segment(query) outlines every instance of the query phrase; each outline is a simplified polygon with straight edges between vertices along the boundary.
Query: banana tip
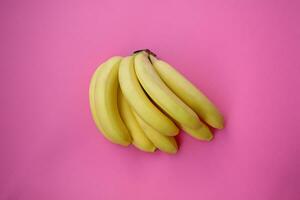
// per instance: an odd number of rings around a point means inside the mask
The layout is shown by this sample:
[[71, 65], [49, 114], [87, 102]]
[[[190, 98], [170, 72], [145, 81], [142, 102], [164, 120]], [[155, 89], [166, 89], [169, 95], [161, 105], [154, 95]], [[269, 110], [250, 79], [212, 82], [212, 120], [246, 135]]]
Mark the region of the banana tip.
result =
[[157, 56], [154, 52], [149, 49], [139, 49], [141, 50], [137, 50], [132, 53], [135, 54], [136, 54], [143, 51], [147, 53], [148, 54], [150, 54], [154, 56], [154, 57], [158, 57]]

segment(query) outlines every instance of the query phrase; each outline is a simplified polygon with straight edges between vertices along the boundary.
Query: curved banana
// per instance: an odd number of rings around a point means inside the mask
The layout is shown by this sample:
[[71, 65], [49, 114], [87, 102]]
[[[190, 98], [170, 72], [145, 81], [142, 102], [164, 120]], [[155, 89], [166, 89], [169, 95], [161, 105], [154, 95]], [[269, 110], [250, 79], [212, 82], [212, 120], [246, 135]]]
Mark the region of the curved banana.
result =
[[200, 140], [209, 141], [213, 139], [213, 135], [210, 130], [206, 124], [202, 123], [202, 126], [198, 127], [200, 128], [193, 129], [186, 127], [182, 126], [181, 128], [188, 134], [196, 139]]
[[155, 70], [150, 61], [148, 57], [148, 54], [144, 52], [139, 52], [135, 57], [135, 70], [139, 81], [145, 90], [155, 103], [177, 122], [187, 127], [192, 128], [198, 128], [200, 124], [199, 119], [196, 113], [175, 95], [165, 84], [161, 79]]
[[139, 116], [147, 123], [156, 129], [163, 134], [168, 136], [172, 136], [177, 135], [179, 131], [175, 124], [156, 107], [149, 99], [143, 90], [137, 79], [134, 67], [134, 56], [129, 56], [124, 58], [123, 58], [120, 64], [119, 73], [119, 81], [122, 92], [126, 99], [130, 105]]
[[89, 90], [89, 98], [90, 108], [92, 116], [93, 119], [98, 129], [99, 130], [104, 133], [102, 130], [101, 126], [97, 117], [95, 105], [95, 99], [94, 94], [96, 82], [98, 75], [99, 72], [102, 67], [102, 65], [100, 65], [96, 70], [92, 76], [90, 83]]
[[123, 95], [120, 89], [119, 88], [118, 97], [118, 103], [121, 116], [124, 122], [129, 130], [130, 133], [132, 138], [132, 144], [139, 149], [146, 152], [154, 152], [156, 148], [153, 144], [148, 138], [145, 134], [143, 130], [137, 121], [127, 101]]
[[218, 110], [208, 98], [189, 81], [181, 74], [174, 68], [167, 63], [154, 57], [154, 56], [150, 55], [150, 59], [153, 65], [161, 78], [170, 89], [180, 98], [196, 112], [206, 123], [215, 128], [222, 129], [224, 126], [224, 120], [221, 114]]
[[174, 154], [177, 152], [178, 148], [175, 138], [173, 137], [166, 136], [161, 134], [156, 130], [149, 125], [141, 119], [137, 113], [133, 112], [139, 124], [140, 124], [144, 131], [147, 136], [157, 148], [163, 152], [167, 153]]
[[92, 78], [90, 85], [90, 101], [91, 111], [95, 122], [97, 126], [106, 138], [113, 143], [119, 144], [124, 146], [128, 146], [131, 142], [131, 138], [127, 129], [120, 116], [118, 109], [117, 101], [118, 81], [118, 74], [119, 64], [122, 58], [116, 56], [109, 59], [97, 69], [95, 73]]

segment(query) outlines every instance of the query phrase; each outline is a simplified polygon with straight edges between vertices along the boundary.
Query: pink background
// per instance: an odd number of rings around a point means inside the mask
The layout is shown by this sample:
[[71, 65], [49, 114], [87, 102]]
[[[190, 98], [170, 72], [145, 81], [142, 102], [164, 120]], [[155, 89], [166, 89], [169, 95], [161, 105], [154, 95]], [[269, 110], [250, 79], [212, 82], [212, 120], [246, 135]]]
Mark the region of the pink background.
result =
[[[0, 166], [0, 200], [64, 200], [68, 199], [79, 200], [141, 199], [145, 200], [180, 199], [226, 200], [300, 200], [300, 96], [299, 92], [300, 82], [300, 5], [299, 1], [271, 0], [228, 1], [214, 0], [143, 1], [139, 0], [122, 1], [108, 0], [65, 1], [59, 0], [40, 1], [36, 0], [18, 1], [0, 2], [1, 37], [0, 50], [1, 65], [0, 80], [1, 93]], [[149, 48], [176, 67], [208, 95], [217, 105], [226, 117], [226, 129], [216, 132], [215, 140], [210, 143], [199, 142], [184, 134], [179, 135], [180, 151], [174, 156], [161, 153], [149, 154], [141, 152], [132, 147], [124, 148], [109, 143], [98, 132], [91, 118], [88, 101], [89, 79], [97, 66], [111, 55], [127, 55], [140, 48]]]

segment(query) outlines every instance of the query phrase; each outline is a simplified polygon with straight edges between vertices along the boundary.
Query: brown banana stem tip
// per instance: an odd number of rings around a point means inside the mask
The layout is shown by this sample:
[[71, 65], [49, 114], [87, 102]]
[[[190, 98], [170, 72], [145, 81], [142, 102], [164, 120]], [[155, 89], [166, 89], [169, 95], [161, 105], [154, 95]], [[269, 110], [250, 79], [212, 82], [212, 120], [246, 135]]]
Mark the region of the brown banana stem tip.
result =
[[132, 53], [135, 54], [143, 51], [147, 53], [148, 54], [150, 54], [154, 56], [155, 57], [157, 57], [157, 55], [150, 50], [148, 49], [140, 49], [142, 50], [137, 50]]

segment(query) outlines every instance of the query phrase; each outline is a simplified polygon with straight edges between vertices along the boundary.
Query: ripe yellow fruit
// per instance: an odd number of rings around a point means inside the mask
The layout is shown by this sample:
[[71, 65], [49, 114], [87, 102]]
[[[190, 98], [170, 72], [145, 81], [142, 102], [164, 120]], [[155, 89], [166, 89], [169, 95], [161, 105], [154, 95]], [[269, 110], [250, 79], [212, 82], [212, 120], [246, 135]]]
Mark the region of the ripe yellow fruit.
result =
[[215, 128], [222, 129], [224, 126], [224, 121], [223, 117], [214, 104], [198, 89], [188, 80], [173, 67], [167, 63], [154, 57], [154, 56], [150, 55], [151, 61], [157, 72], [161, 78], [170, 89], [180, 98], [196, 112], [206, 123]]
[[90, 105], [92, 114], [97, 126], [106, 138], [113, 143], [122, 145], [127, 147], [131, 142], [131, 138], [127, 129], [120, 116], [118, 109], [117, 99], [118, 83], [118, 74], [119, 64], [121, 60], [121, 57], [114, 56], [108, 60], [97, 69], [95, 74], [94, 74], [90, 84]]

